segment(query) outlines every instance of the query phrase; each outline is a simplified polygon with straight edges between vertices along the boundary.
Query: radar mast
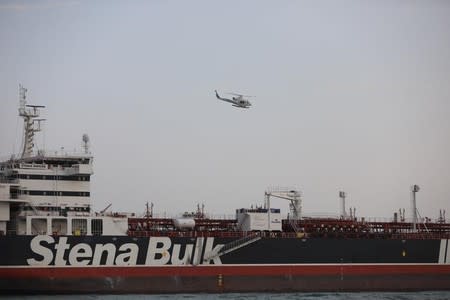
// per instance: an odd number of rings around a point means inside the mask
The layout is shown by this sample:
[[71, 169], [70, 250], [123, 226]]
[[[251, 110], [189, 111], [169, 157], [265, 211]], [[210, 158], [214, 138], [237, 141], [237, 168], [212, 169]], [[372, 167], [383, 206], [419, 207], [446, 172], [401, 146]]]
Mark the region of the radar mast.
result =
[[19, 97], [20, 101], [19, 112], [19, 116], [24, 119], [23, 147], [22, 149], [21, 158], [24, 158], [32, 156], [34, 145], [34, 133], [41, 131], [41, 121], [45, 121], [42, 119], [38, 119], [40, 113], [39, 109], [46, 106], [34, 105], [27, 105], [26, 96], [27, 89], [20, 85], [19, 86]]

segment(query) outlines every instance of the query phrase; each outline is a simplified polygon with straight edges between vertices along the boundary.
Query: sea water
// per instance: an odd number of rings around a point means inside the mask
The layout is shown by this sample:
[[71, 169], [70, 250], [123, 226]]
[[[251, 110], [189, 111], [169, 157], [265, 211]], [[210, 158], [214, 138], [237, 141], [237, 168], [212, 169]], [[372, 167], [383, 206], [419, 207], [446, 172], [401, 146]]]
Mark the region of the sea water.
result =
[[217, 299], [228, 300], [232, 299], [247, 300], [265, 299], [268, 300], [295, 300], [293, 299], [308, 300], [369, 300], [373, 299], [376, 300], [450, 300], [450, 291], [428, 291], [426, 292], [381, 292], [341, 293], [238, 293], [216, 294], [179, 294], [147, 295], [143, 294], [135, 295], [48, 295], [44, 295], [10, 296], [5, 299], [35, 299], [39, 300], [50, 299], [62, 299], [77, 300], [81, 299], [94, 300], [132, 300], [155, 299], [161, 300], [184, 299], [188, 300], [203, 299]]

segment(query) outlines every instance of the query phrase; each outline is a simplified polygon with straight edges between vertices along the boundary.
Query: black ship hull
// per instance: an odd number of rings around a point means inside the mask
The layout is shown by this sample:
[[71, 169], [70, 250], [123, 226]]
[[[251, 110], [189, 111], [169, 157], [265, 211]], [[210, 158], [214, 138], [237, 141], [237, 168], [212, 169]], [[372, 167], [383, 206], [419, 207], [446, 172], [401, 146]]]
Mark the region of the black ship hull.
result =
[[[450, 290], [450, 252], [448, 240], [353, 239], [316, 239], [264, 237], [239, 245], [234, 238], [191, 237], [161, 237], [139, 238], [112, 236], [84, 237], [18, 236], [14, 237], [0, 237], [0, 290], [4, 293], [180, 293], [203, 292], [271, 292], [310, 291], [389, 291]], [[213, 255], [217, 249], [229, 247], [229, 251], [220, 255]]]

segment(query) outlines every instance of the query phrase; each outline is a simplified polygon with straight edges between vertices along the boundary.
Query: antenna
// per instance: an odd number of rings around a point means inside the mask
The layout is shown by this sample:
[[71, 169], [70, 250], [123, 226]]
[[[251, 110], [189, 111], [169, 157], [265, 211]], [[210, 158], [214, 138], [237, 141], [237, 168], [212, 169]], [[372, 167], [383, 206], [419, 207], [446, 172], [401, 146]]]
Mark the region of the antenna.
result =
[[88, 134], [83, 134], [82, 139], [83, 143], [83, 147], [85, 154], [88, 154], [89, 152], [89, 138]]
[[20, 102], [19, 109], [19, 113], [21, 117], [24, 112], [25, 112], [26, 100], [26, 95], [27, 89], [25, 88], [20, 84], [19, 85], [19, 104]]
[[411, 185], [411, 203], [412, 221], [412, 229], [415, 231], [417, 227], [417, 220], [418, 222], [417, 215], [416, 196], [416, 194], [420, 189], [421, 188], [417, 185], [413, 185], [412, 187]]
[[438, 222], [441, 223], [445, 223], [445, 210], [441, 210], [440, 208], [439, 213], [439, 218]]
[[346, 210], [345, 207], [345, 203], [346, 193], [344, 191], [340, 191], [339, 194], [340, 199], [341, 197], [341, 212], [340, 214], [341, 218], [345, 219], [347, 216]]
[[356, 208], [352, 207], [354, 208], [350, 207], [349, 210], [350, 218], [352, 221], [356, 221]]
[[[27, 105], [26, 96], [27, 89], [20, 84], [19, 87], [19, 115], [24, 119], [24, 123], [23, 146], [22, 151], [21, 158], [30, 157], [32, 154], [34, 146], [34, 133], [41, 131], [41, 121], [44, 121], [44, 119], [36, 119], [39, 117], [40, 113], [39, 109], [46, 107], [39, 105]], [[34, 126], [36, 121], [37, 127]]]
[[[154, 204], [152, 201], [149, 206], [149, 202], [147, 200], [146, 205], [146, 211], [144, 217], [147, 218], [147, 223], [148, 223], [148, 219], [153, 217], [153, 210]], [[148, 227], [149, 224], [147, 224]]]

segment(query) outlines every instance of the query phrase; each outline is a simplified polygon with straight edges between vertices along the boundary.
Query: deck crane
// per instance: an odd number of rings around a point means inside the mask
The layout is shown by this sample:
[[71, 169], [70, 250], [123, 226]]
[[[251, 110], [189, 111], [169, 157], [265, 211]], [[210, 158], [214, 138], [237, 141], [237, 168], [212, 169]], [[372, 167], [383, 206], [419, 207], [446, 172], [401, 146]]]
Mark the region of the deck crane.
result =
[[290, 201], [290, 210], [289, 221], [295, 232], [299, 231], [297, 224], [301, 217], [301, 194], [298, 190], [291, 188], [280, 188], [276, 189], [270, 189], [265, 191], [265, 205], [268, 210], [269, 224], [270, 227], [270, 197], [273, 197], [283, 199]]

